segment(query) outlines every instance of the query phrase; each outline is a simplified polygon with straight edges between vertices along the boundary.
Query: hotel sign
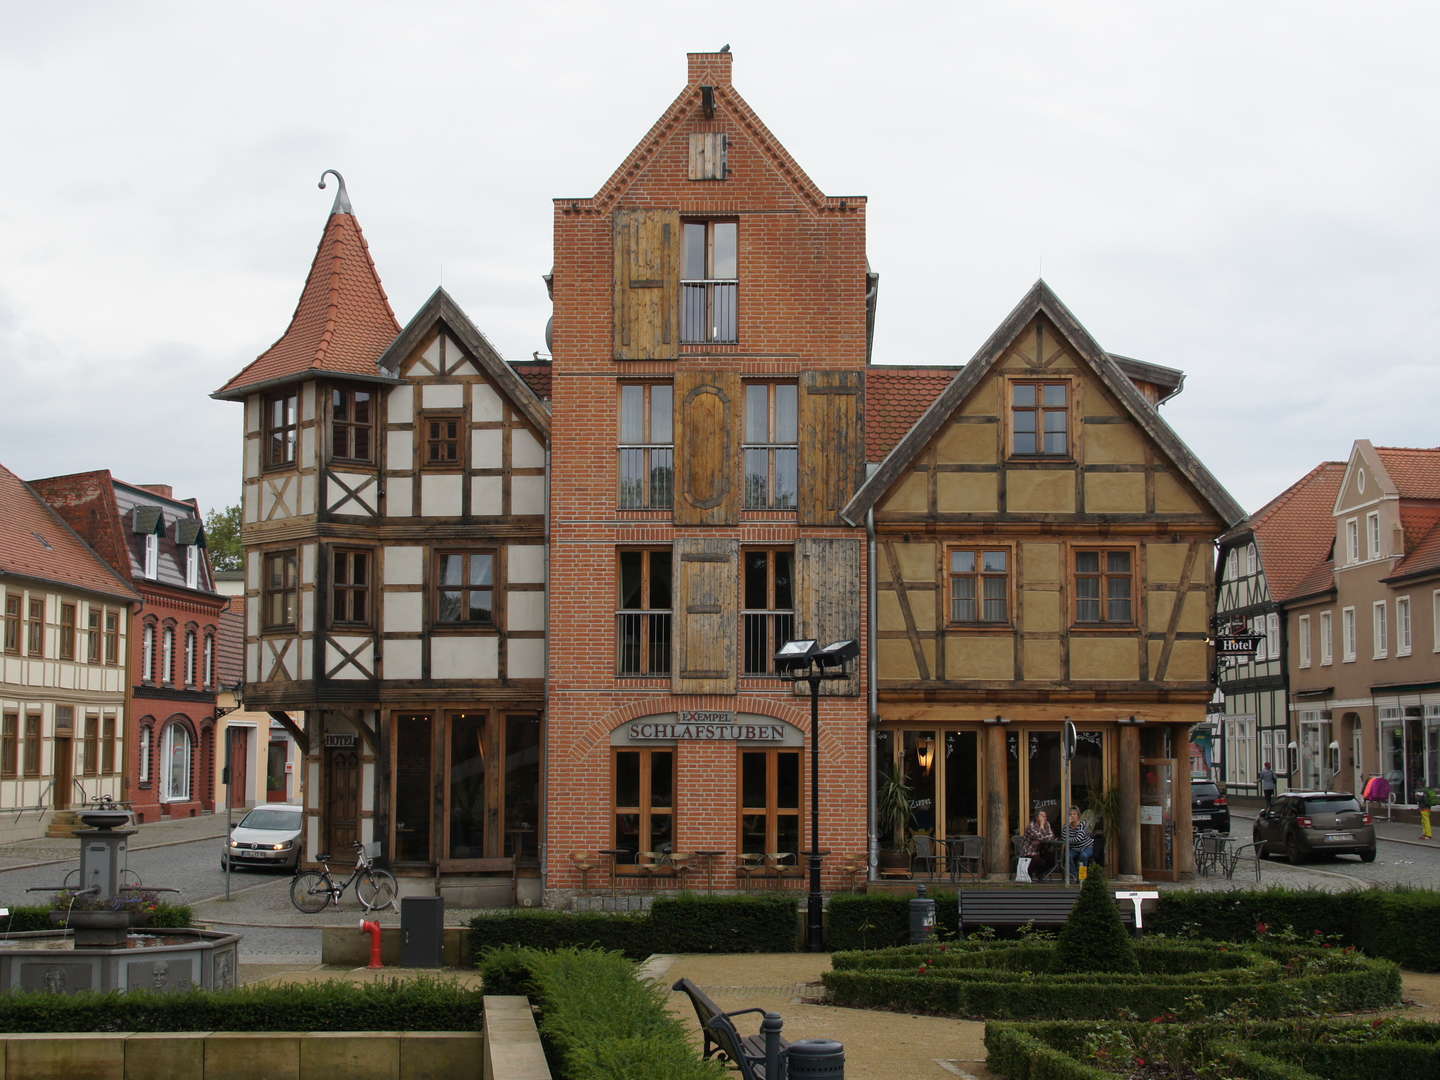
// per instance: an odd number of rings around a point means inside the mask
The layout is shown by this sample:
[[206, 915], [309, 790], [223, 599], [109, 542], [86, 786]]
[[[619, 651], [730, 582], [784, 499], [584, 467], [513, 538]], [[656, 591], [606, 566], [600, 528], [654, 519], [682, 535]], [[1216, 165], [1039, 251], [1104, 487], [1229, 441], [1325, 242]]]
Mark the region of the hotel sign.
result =
[[1258, 634], [1248, 633], [1231, 635], [1223, 634], [1216, 637], [1217, 655], [1226, 656], [1248, 658], [1253, 657], [1256, 653], [1262, 636]]
[[786, 737], [786, 725], [778, 722], [736, 721], [734, 713], [729, 711], [681, 711], [676, 713], [673, 722], [667, 719], [643, 720], [629, 724], [627, 733], [631, 742], [666, 741], [707, 741], [784, 742]]

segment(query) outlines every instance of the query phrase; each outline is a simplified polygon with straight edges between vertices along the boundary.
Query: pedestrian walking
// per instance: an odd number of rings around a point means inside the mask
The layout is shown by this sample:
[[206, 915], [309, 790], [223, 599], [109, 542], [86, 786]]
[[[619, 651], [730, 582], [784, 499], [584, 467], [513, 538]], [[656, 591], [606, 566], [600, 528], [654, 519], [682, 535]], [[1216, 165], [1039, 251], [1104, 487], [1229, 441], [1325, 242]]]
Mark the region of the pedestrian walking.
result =
[[1277, 778], [1270, 761], [1265, 761], [1259, 773], [1260, 788], [1265, 801], [1266, 808], [1270, 809], [1277, 787]]
[[1421, 824], [1421, 839], [1433, 839], [1431, 817], [1431, 797], [1427, 789], [1422, 787], [1417, 790], [1416, 798]]

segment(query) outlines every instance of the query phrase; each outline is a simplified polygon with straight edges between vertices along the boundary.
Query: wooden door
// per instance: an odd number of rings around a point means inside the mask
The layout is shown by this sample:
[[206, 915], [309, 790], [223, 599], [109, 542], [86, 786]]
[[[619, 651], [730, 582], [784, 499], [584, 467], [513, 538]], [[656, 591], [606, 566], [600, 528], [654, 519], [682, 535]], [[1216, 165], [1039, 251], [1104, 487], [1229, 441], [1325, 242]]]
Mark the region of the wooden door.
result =
[[288, 789], [286, 768], [288, 743], [285, 739], [271, 739], [268, 745], [266, 771], [266, 800], [270, 802], [285, 802], [288, 796]]
[[326, 833], [326, 849], [336, 864], [348, 864], [353, 862], [354, 854], [353, 844], [359, 840], [360, 777], [359, 747], [331, 747], [325, 750], [325, 799], [324, 814]]
[[73, 756], [72, 741], [69, 736], [56, 736], [54, 740], [54, 762], [53, 805], [56, 810], [68, 809], [71, 804], [71, 791], [73, 783]]
[[247, 805], [248, 783], [249, 729], [235, 727], [228, 729], [229, 747], [229, 764], [231, 772], [230, 803], [231, 808], [243, 808]]

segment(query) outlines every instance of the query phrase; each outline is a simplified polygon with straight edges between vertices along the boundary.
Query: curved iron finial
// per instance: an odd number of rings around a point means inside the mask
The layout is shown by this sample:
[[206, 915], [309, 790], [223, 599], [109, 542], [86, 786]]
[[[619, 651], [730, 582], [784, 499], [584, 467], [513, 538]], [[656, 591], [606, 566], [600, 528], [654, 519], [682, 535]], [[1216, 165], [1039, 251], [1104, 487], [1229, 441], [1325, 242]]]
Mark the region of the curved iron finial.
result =
[[346, 184], [342, 175], [336, 169], [326, 169], [321, 175], [318, 185], [319, 189], [324, 190], [326, 186], [325, 177], [333, 175], [338, 183], [338, 189], [331, 210], [331, 214], [349, 214], [353, 213], [349, 199]]

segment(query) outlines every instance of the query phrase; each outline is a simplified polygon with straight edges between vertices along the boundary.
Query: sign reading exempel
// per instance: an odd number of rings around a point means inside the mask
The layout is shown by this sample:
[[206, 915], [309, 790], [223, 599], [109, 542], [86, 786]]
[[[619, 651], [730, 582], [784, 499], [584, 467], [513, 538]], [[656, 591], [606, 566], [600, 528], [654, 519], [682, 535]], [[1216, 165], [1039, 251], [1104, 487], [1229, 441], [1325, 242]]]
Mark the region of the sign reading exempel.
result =
[[629, 738], [633, 741], [663, 741], [686, 740], [713, 741], [782, 742], [785, 738], [785, 726], [779, 723], [735, 722], [734, 712], [725, 711], [679, 711], [675, 722], [657, 721], [642, 721], [630, 724], [628, 728]]

